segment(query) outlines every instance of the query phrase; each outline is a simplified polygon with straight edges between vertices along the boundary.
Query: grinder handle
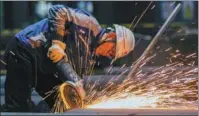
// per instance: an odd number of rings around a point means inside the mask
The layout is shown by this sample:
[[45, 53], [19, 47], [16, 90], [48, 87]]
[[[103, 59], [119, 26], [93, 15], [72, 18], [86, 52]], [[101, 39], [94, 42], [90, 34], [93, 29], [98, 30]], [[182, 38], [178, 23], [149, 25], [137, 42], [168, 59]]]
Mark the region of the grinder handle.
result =
[[73, 69], [71, 65], [64, 59], [60, 60], [60, 61], [56, 63], [56, 67], [60, 75], [59, 76], [61, 80], [65, 82], [66, 81], [70, 81], [74, 83], [75, 83], [81, 80], [81, 79]]

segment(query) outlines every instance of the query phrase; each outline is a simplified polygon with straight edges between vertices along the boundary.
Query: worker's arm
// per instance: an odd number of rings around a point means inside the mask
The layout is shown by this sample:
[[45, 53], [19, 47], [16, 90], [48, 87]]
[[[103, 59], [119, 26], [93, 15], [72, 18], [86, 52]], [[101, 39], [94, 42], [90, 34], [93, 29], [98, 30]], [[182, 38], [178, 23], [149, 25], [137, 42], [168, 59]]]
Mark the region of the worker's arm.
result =
[[67, 59], [63, 59], [61, 60], [56, 64], [57, 70], [58, 70], [60, 79], [64, 82], [65, 81], [73, 81], [71, 82], [75, 83], [81, 80], [81, 79], [73, 69], [71, 65], [69, 63]]
[[[85, 96], [85, 92], [83, 86], [83, 81], [77, 74], [73, 69], [72, 67], [67, 60], [68, 59], [63, 59], [57, 63], [56, 66], [59, 73], [59, 77], [61, 81], [62, 81], [66, 83], [71, 82], [75, 85], [72, 87], [76, 88], [77, 94], [82, 98], [80, 99], [83, 100]], [[65, 84], [62, 86], [60, 87], [65, 87], [63, 86], [68, 84], [66, 84]], [[64, 96], [67, 97], [67, 96], [68, 95]], [[69, 92], [68, 94], [70, 94]], [[84, 101], [80, 101], [82, 102]]]
[[57, 47], [52, 47], [48, 53], [49, 58], [54, 62], [61, 60], [61, 55], [63, 59], [63, 54], [60, 54], [63, 52], [58, 53], [58, 52], [55, 53], [54, 51], [58, 51], [61, 50], [56, 48], [60, 48], [64, 51], [65, 47], [60, 47], [62, 46], [63, 38], [66, 34], [68, 27], [70, 27], [71, 24], [77, 25], [77, 28], [74, 29], [78, 30], [80, 26], [81, 27], [90, 30], [85, 32], [86, 33], [91, 34], [95, 37], [98, 35], [101, 30], [101, 27], [95, 18], [91, 15], [83, 11], [75, 9], [73, 9], [63, 5], [54, 5], [53, 7], [49, 9], [48, 17], [49, 27], [50, 34], [49, 39], [52, 40], [52, 46], [56, 46]]
[[63, 5], [55, 5], [49, 9], [48, 17], [49, 29], [49, 40], [52, 40], [52, 45], [49, 49], [47, 54], [50, 59], [55, 63], [61, 60], [65, 55], [64, 51], [66, 47], [65, 43], [63, 43], [63, 38], [65, 34], [66, 28], [67, 23], [70, 23], [72, 19], [72, 18], [67, 7]]
[[71, 17], [69, 9], [66, 6], [62, 5], [55, 5], [49, 9], [48, 18], [49, 25], [49, 29], [51, 34], [50, 35], [50, 39], [52, 40], [56, 40], [63, 41], [63, 37], [65, 33], [66, 29], [66, 25], [70, 23], [72, 20], [72, 15]]
[[76, 27], [77, 31], [79, 27], [83, 27], [84, 28], [89, 29], [89, 32], [85, 32], [87, 33], [91, 33], [96, 37], [99, 33], [101, 31], [101, 27], [96, 18], [86, 12], [82, 11], [78, 9], [73, 9], [64, 5], [55, 5], [49, 9], [48, 17], [49, 25], [49, 29], [51, 33], [51, 34], [50, 38], [53, 40], [58, 40], [63, 41], [63, 37], [65, 34], [65, 33], [72, 23], [73, 24], [77, 25], [77, 29]]

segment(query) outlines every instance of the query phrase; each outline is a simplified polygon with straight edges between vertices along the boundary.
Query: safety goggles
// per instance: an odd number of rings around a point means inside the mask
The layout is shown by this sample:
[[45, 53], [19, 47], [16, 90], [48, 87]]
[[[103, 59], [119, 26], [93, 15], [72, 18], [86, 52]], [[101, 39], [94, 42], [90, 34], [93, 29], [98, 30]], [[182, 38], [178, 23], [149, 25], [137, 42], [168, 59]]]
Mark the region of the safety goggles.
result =
[[[100, 41], [99, 41], [98, 45], [101, 45], [106, 42], [111, 42], [116, 43], [116, 39], [115, 28], [111, 27], [107, 27], [105, 30], [104, 34], [106, 34], [106, 37]], [[102, 36], [102, 38], [103, 38], [103, 37]]]

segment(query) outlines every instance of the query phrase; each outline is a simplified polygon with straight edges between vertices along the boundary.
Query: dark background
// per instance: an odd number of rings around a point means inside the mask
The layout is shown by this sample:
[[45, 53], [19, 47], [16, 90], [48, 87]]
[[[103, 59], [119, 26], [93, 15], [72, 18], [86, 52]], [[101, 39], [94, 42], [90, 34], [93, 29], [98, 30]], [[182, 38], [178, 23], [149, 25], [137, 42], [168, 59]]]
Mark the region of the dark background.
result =
[[[135, 16], [139, 16], [144, 10], [148, 5], [151, 1], [139, 1], [135, 2], [131, 1], [119, 1], [115, 2], [111, 1], [103, 1], [101, 2], [97, 1], [93, 1], [95, 2], [91, 2], [93, 9], [91, 13], [96, 17], [100, 24], [125, 23], [131, 23], [131, 22]], [[21, 28], [22, 27], [41, 19], [43, 17], [38, 17], [38, 16], [35, 11], [36, 7], [37, 6], [39, 2], [33, 1], [7, 1], [5, 2], [1, 2], [1, 6], [4, 8], [1, 8], [3, 25], [2, 27], [5, 29]], [[151, 23], [161, 23], [165, 22], [161, 15], [162, 13], [168, 10], [162, 11], [162, 9], [160, 9], [164, 7], [160, 6], [165, 2], [161, 2], [153, 1], [152, 5], [144, 16], [141, 21], [143, 24], [144, 22]], [[192, 23], [194, 22], [197, 23], [198, 17], [198, 6], [197, 1], [191, 1], [193, 4], [194, 9], [191, 11], [194, 15], [192, 19], [185, 19], [184, 20], [182, 11], [179, 13], [175, 21], [175, 22]], [[46, 2], [46, 4], [50, 3], [51, 4], [64, 4], [70, 6], [68, 7], [78, 8], [78, 3], [80, 2], [56, 1], [49, 1], [51, 2]], [[171, 2], [166, 2], [171, 6], [175, 6], [175, 5], [180, 2], [175, 2], [169, 1]], [[84, 1], [85, 7], [90, 3]], [[190, 2], [188, 1], [183, 1], [186, 2]], [[155, 7], [152, 9], [150, 8]], [[171, 8], [166, 7], [169, 9]]]
[[[0, 30], [1, 34], [0, 39], [0, 44], [1, 56], [6, 45], [10, 38], [21, 29], [31, 24], [40, 20], [46, 16], [47, 7], [56, 4], [64, 4], [70, 7], [83, 9], [91, 13], [95, 16], [98, 21], [102, 26], [111, 24], [115, 23], [119, 24], [123, 24], [128, 27], [136, 16], [139, 17], [146, 8], [151, 1], [116, 1], [118, 2], [110, 1], [88, 1], [90, 2], [85, 1], [79, 2], [81, 1], [51, 1], [47, 2], [43, 1], [0, 1], [0, 20]], [[198, 41], [198, 1], [180, 1], [176, 2], [168, 1], [163, 1], [159, 2], [154, 0], [149, 9], [146, 13], [142, 18], [136, 27], [133, 31], [135, 33], [136, 41], [140, 40], [136, 47], [134, 51], [124, 58], [118, 60], [115, 64], [115, 66], [120, 66], [124, 64], [131, 65], [143, 52], [154, 36], [157, 32], [168, 16], [168, 15], [165, 16], [166, 18], [162, 18], [165, 13], [169, 14], [172, 10], [178, 3], [182, 3], [182, 6], [187, 6], [182, 8], [171, 25], [168, 28], [161, 40], [158, 42], [157, 46], [160, 46], [160, 49], [164, 50], [171, 46], [175, 49], [179, 49], [184, 55], [198, 51], [197, 45]], [[156, 63], [150, 63], [149, 66], [159, 66], [168, 63], [168, 59], [165, 58], [169, 55], [166, 53], [158, 53], [158, 57], [154, 59]], [[104, 68], [110, 64], [107, 62], [103, 62], [99, 67]], [[197, 59], [193, 59], [196, 60], [196, 66], [197, 64]], [[37, 14], [36, 9], [39, 10]], [[44, 7], [44, 10], [40, 9]], [[180, 40], [183, 38], [183, 41]]]

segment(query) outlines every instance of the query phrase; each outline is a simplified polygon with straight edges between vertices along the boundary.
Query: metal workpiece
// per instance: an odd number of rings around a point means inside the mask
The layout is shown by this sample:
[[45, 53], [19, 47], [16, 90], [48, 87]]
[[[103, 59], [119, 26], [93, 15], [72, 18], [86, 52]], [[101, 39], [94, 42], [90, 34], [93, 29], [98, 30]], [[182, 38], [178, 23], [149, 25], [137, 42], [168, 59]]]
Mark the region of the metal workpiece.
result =
[[151, 116], [155, 115], [168, 116], [197, 116], [198, 112], [196, 109], [75, 109], [62, 113], [1, 113], [2, 116], [11, 115], [44, 115], [65, 115], [82, 116], [99, 115], [114, 115], [131, 116]]

